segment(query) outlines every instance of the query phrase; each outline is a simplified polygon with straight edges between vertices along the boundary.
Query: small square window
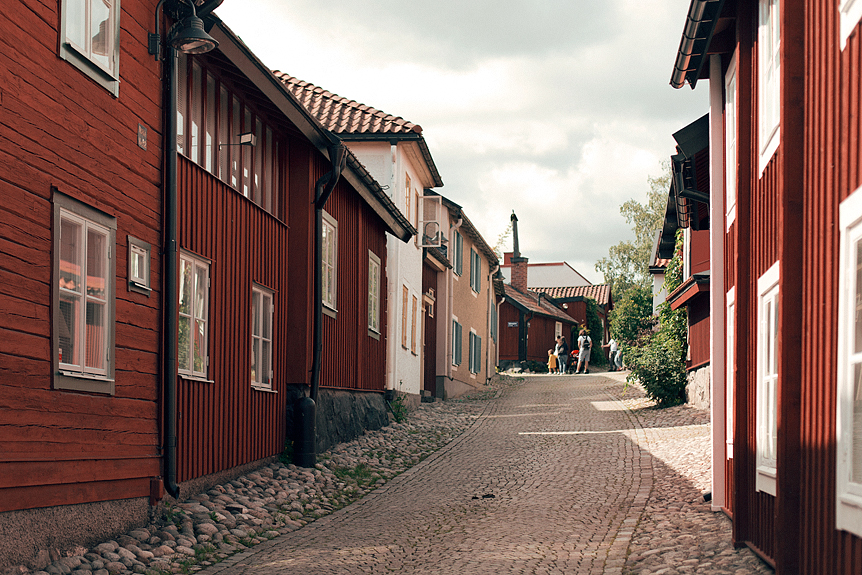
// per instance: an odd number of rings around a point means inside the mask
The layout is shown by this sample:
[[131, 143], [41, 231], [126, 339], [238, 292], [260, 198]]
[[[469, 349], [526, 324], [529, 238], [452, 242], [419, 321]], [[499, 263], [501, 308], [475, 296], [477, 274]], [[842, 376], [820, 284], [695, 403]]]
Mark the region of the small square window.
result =
[[150, 244], [128, 235], [128, 290], [149, 296], [151, 291], [150, 282], [150, 252], [151, 248]]

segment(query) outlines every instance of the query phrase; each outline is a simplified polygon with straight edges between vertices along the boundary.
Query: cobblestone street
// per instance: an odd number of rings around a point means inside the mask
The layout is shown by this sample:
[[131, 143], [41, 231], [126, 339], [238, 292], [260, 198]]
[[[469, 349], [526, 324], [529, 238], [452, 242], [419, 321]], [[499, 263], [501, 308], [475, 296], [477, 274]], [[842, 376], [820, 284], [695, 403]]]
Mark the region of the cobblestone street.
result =
[[749, 550], [734, 550], [730, 543], [730, 523], [723, 515], [712, 513], [700, 496], [708, 487], [708, 413], [684, 407], [654, 411], [638, 391], [630, 389], [621, 402], [622, 376], [610, 374], [585, 376], [527, 376], [523, 383], [501, 388], [499, 398], [489, 401], [477, 422], [447, 446], [357, 502], [297, 530], [263, 543], [208, 568], [202, 573], [223, 575], [287, 573], [500, 573], [575, 574], [770, 573]]

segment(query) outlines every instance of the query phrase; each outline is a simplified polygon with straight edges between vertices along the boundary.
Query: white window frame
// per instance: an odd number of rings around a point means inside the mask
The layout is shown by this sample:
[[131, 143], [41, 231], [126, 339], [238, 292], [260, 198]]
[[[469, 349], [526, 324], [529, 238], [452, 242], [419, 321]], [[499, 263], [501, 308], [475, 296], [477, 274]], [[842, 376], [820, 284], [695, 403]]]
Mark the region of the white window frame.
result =
[[692, 242], [691, 237], [691, 227], [687, 227], [683, 229], [683, 244], [682, 248], [683, 254], [683, 281], [691, 276], [691, 246]]
[[[53, 387], [57, 389], [114, 394], [115, 352], [115, 300], [114, 285], [116, 276], [114, 255], [116, 240], [116, 219], [54, 190], [53, 194], [54, 210], [54, 249], [53, 264], [55, 280], [52, 285], [53, 295]], [[61, 264], [62, 226], [63, 219], [81, 226], [80, 244], [77, 256], [80, 267], [78, 277], [82, 284], [79, 290], [72, 290], [65, 286], [65, 281]], [[62, 324], [61, 299], [65, 296], [79, 298], [79, 321], [74, 322], [75, 338], [79, 343], [79, 361], [71, 363], [63, 361], [61, 343]], [[105, 236], [104, 262], [105, 282], [103, 294], [89, 293], [87, 282], [89, 276], [86, 267], [89, 262], [88, 238], [90, 229]], [[87, 304], [91, 301], [104, 306], [101, 329], [102, 341], [100, 354], [104, 354], [103, 367], [86, 366], [87, 326]]]
[[[250, 372], [251, 386], [256, 389], [271, 391], [273, 383], [274, 327], [274, 291], [253, 283], [252, 290], [250, 333], [250, 355], [253, 365], [261, 366], [260, 374]], [[269, 352], [268, 361], [265, 361], [263, 351], [265, 344], [269, 344]], [[260, 333], [255, 334], [255, 321], [260, 328]], [[267, 315], [269, 316], [268, 331], [264, 329], [267, 325], [265, 321]], [[255, 352], [255, 342], [259, 343]], [[267, 377], [257, 377], [262, 374]]]
[[[322, 287], [322, 301], [325, 309], [327, 308], [333, 312], [337, 312], [338, 232], [338, 222], [324, 210], [322, 214], [323, 219], [321, 259]], [[331, 272], [331, 282], [327, 278], [327, 272]]]
[[453, 338], [452, 336], [453, 345], [452, 362], [453, 366], [460, 366], [462, 362], [462, 334], [463, 328], [461, 324], [459, 323], [457, 318], [453, 318]]
[[[778, 147], [780, 140], [780, 118], [781, 100], [780, 83], [781, 79], [780, 60], [781, 39], [780, 34], [780, 0], [759, 0], [758, 41], [758, 112], [759, 172], [761, 176]], [[770, 83], [766, 73], [772, 69], [772, 82]]]
[[127, 236], [128, 248], [127, 256], [128, 260], [128, 290], [149, 296], [151, 290], [150, 286], [151, 268], [151, 244], [131, 236]]
[[368, 252], [369, 263], [368, 272], [369, 279], [368, 284], [368, 325], [369, 335], [380, 335], [380, 290], [381, 268], [381, 261], [379, 257], [370, 250]]
[[453, 257], [452, 261], [454, 273], [458, 276], [461, 276], [463, 272], [463, 236], [457, 230], [454, 232], [453, 245]]
[[840, 246], [839, 275], [837, 385], [836, 418], [836, 527], [862, 537], [862, 481], [853, 482], [853, 440], [856, 433], [854, 429], [854, 410], [861, 391], [855, 380], [855, 369], [862, 364], [862, 353], [855, 352], [856, 342], [856, 316], [858, 312], [857, 294], [860, 290], [855, 248], [862, 240], [862, 188], [858, 188], [839, 205]]
[[726, 383], [725, 387], [726, 411], [726, 436], [727, 458], [733, 458], [733, 448], [734, 438], [733, 434], [735, 379], [735, 344], [736, 314], [735, 285], [726, 293], [726, 362], [725, 377]]
[[558, 338], [562, 336], [562, 322], [555, 322], [555, 338]]
[[[210, 325], [209, 316], [211, 293], [211, 271], [209, 262], [188, 252], [182, 251], [180, 255], [180, 267], [178, 293], [178, 298], [182, 298], [183, 272], [184, 264], [190, 264], [192, 268], [191, 305], [191, 313], [183, 313], [181, 305], [178, 301], [178, 347], [180, 346], [179, 335], [179, 326], [185, 317], [189, 322], [190, 328], [188, 346], [188, 356], [190, 360], [189, 368], [184, 367], [179, 364], [179, 352], [178, 356], [178, 373], [188, 379], [207, 380], [209, 361], [209, 329]], [[205, 291], [202, 314], [199, 318], [197, 310], [200, 304], [194, 286], [194, 274], [198, 268], [202, 268], [206, 273], [205, 277], [207, 285]], [[203, 328], [202, 355], [202, 369], [196, 369], [194, 352], [195, 344], [194, 333], [198, 324], [202, 324]]]
[[840, 24], [840, 46], [842, 51], [846, 47], [847, 41], [857, 29], [857, 25], [862, 18], [862, 0], [840, 0], [839, 4]]
[[473, 328], [471, 329], [469, 335], [469, 369], [470, 373], [475, 375], [481, 373], [481, 339]]
[[[72, 64], [89, 77], [114, 95], [118, 97], [119, 87], [120, 25], [121, 4], [119, 0], [61, 0], [60, 36], [60, 57]], [[93, 3], [102, 2], [108, 5], [109, 16], [106, 22], [110, 23], [111, 28], [107, 44], [111, 52], [108, 58], [109, 62], [104, 64], [94, 57], [92, 46], [89, 12]], [[74, 1], [82, 3], [87, 11], [85, 18], [87, 29], [83, 33], [87, 40], [87, 46], [78, 45], [71, 38], [71, 28], [68, 23], [70, 17], [70, 4]]]
[[737, 68], [736, 61], [736, 54], [734, 53], [725, 76], [725, 193], [726, 229], [729, 230], [736, 217], [737, 189], [737, 153], [737, 97], [738, 99], [736, 72]]
[[777, 425], [778, 366], [779, 359], [777, 347], [779, 336], [780, 317], [778, 312], [779, 296], [780, 262], [775, 262], [758, 280], [757, 366], [756, 397], [757, 416], [756, 421], [756, 490], [776, 495], [777, 459], [777, 440], [779, 431]]

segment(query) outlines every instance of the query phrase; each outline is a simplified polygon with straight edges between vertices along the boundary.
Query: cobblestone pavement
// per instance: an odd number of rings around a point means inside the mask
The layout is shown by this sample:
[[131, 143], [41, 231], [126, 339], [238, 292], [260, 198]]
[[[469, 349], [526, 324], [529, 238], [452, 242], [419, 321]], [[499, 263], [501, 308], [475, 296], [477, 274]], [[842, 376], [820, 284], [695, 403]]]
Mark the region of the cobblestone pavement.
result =
[[642, 394], [630, 389], [622, 403], [620, 376], [528, 376], [523, 385], [504, 388], [501, 397], [489, 403], [477, 423], [445, 448], [350, 506], [206, 569], [201, 573], [225, 575], [324, 573], [457, 573], [472, 574], [495, 573], [577, 574], [768, 573], [750, 552], [731, 549], [729, 523], [699, 499], [708, 477], [708, 458], [704, 471], [702, 452], [709, 435], [702, 410], [650, 410]]

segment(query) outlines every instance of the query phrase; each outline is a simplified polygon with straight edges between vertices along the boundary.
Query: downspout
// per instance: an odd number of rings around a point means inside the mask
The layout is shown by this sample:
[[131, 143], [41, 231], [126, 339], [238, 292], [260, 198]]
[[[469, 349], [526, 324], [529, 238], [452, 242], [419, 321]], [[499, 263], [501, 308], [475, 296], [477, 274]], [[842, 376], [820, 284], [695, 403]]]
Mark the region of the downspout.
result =
[[337, 184], [346, 161], [347, 155], [345, 146], [340, 142], [329, 147], [329, 155], [332, 167], [329, 172], [317, 180], [315, 187], [315, 202], [314, 275], [314, 299], [313, 355], [310, 398], [317, 404], [321, 367], [322, 345], [322, 319], [323, 313], [322, 290], [322, 246], [323, 212], [327, 200]]
[[177, 61], [177, 50], [168, 45], [166, 63], [168, 80], [166, 134], [165, 138], [167, 142], [165, 168], [165, 230], [164, 247], [165, 251], [164, 328], [163, 372], [165, 396], [166, 468], [165, 488], [168, 494], [179, 501], [180, 490], [177, 481], [177, 441], [176, 428], [177, 418], [178, 316], [178, 201], [177, 178], [177, 89], [178, 82]]
[[[446, 374], [450, 382], [453, 378], [452, 367], [453, 367], [454, 329], [452, 317], [454, 314], [454, 282], [455, 268], [453, 263], [453, 267], [449, 270], [448, 293], [448, 321], [447, 332], [449, 336], [448, 340], [450, 344], [447, 351], [447, 359]], [[463, 224], [463, 218], [459, 218], [456, 224], [450, 227], [449, 235], [452, 246], [452, 256], [453, 260], [456, 247], [456, 243], [454, 240], [454, 232]]]
[[[487, 323], [487, 333], [489, 337], [489, 341], [486, 347], [486, 367], [485, 371], [486, 375], [486, 383], [490, 378], [491, 355], [490, 351], [491, 347], [490, 342], [493, 338], [490, 337], [491, 329], [491, 307], [496, 305], [494, 294], [494, 285], [493, 280], [494, 276], [500, 268], [499, 264], [491, 271], [489, 271], [488, 278], [488, 290]], [[499, 339], [499, 329], [497, 326], [497, 339]], [[495, 341], [495, 349], [497, 348], [496, 339]]]

